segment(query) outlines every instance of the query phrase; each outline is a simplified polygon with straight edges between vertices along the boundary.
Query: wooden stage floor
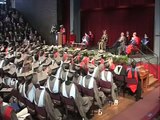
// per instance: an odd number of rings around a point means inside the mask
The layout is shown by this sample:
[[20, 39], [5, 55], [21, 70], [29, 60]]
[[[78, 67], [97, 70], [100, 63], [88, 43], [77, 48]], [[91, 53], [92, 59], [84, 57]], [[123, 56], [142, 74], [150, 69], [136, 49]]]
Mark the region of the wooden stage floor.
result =
[[119, 96], [119, 105], [117, 106], [111, 105], [105, 105], [103, 108], [103, 115], [99, 116], [96, 112], [93, 118], [91, 119], [93, 120], [150, 120], [145, 117], [147, 116], [151, 117], [150, 115], [153, 113], [149, 113], [156, 107], [160, 110], [160, 102], [159, 98], [160, 92], [160, 87], [159, 83], [157, 83], [151, 87], [146, 91], [148, 92], [143, 93], [143, 99], [138, 101], [138, 102], [135, 101], [134, 96], [126, 95], [125, 97]]

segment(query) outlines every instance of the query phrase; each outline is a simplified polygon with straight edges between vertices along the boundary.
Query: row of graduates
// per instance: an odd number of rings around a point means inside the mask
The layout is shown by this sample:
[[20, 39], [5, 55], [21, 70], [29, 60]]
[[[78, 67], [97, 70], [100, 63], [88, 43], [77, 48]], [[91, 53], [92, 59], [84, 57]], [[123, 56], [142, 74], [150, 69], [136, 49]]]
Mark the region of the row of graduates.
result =
[[[73, 97], [78, 108], [80, 114], [82, 118], [87, 119], [86, 114], [89, 110], [93, 102], [93, 97], [97, 102], [100, 110], [102, 106], [105, 102], [106, 98], [105, 94], [101, 91], [99, 91], [96, 80], [101, 79], [110, 81], [112, 85], [112, 97], [113, 101], [117, 99], [117, 95], [115, 92], [116, 86], [113, 82], [112, 72], [106, 71], [104, 61], [99, 58], [97, 67], [95, 66], [93, 61], [88, 62], [89, 58], [84, 56], [80, 63], [73, 64], [73, 62], [67, 54], [67, 52], [63, 53], [63, 61], [61, 56], [62, 56], [61, 52], [55, 52], [51, 59], [45, 51], [45, 57], [42, 49], [37, 58], [31, 55], [32, 52], [28, 49], [30, 53], [18, 53], [16, 56], [12, 53], [15, 51], [11, 50], [6, 56], [3, 53], [1, 56], [1, 65], [0, 67], [3, 72], [1, 76], [3, 83], [8, 86], [14, 88], [17, 94], [17, 98], [19, 99], [19, 96], [28, 100], [33, 103], [39, 107], [44, 107], [47, 113], [47, 117], [51, 119], [61, 119], [62, 115], [60, 111], [52, 106], [52, 101], [49, 93], [61, 93], [65, 97], [69, 97], [67, 98]], [[94, 89], [94, 96], [92, 97], [82, 96], [78, 90], [77, 85], [78, 84], [89, 89]], [[23, 108], [25, 104], [20, 102], [20, 106]], [[41, 119], [43, 119], [43, 116], [39, 115], [37, 116]]]

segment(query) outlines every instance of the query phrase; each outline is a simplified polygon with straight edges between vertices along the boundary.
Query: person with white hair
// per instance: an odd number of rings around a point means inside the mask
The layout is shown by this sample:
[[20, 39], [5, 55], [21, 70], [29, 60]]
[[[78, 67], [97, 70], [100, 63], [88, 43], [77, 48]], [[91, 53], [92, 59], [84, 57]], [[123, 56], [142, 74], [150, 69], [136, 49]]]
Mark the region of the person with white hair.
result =
[[82, 43], [83, 43], [87, 46], [89, 43], [89, 36], [86, 32], [82, 38]]

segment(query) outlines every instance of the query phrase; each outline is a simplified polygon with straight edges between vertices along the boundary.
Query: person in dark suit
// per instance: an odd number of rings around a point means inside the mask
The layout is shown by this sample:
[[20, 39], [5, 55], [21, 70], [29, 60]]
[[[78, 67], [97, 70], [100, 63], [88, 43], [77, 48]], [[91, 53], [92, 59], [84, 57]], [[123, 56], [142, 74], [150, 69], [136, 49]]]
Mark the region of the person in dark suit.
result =
[[146, 35], [148, 34], [144, 34], [144, 38], [141, 40], [142, 48], [142, 52], [146, 53], [146, 48], [148, 44], [149, 40], [148, 36]]

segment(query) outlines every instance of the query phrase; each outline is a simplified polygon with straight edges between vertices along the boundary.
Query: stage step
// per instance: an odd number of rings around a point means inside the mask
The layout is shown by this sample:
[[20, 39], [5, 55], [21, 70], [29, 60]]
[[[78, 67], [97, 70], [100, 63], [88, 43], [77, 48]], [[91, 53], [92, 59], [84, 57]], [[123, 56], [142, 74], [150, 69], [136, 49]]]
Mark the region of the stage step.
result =
[[154, 75], [150, 73], [149, 76], [149, 78], [153, 78], [154, 76]]
[[152, 77], [148, 79], [150, 80], [149, 81], [148, 85], [149, 87], [156, 83], [157, 81], [158, 83], [158, 79], [153, 77]]

